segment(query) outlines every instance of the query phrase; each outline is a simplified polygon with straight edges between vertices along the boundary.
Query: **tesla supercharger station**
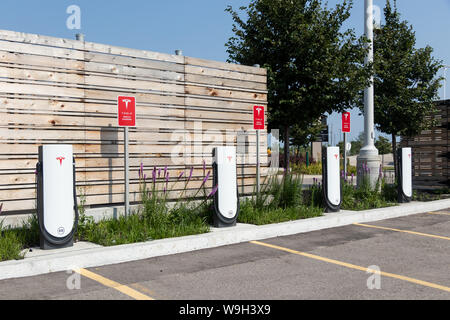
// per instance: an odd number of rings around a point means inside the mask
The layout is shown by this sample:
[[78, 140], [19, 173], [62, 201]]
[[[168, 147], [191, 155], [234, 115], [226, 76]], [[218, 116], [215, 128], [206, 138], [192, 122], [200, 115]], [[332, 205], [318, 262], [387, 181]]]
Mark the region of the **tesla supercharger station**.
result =
[[411, 148], [403, 148], [398, 150], [398, 162], [399, 166], [398, 173], [399, 173], [398, 178], [398, 202], [401, 203], [410, 202], [412, 198], [412, 152]]
[[239, 211], [239, 200], [236, 167], [236, 147], [217, 147], [213, 149], [213, 185], [218, 187], [217, 191], [214, 196], [214, 227], [228, 227], [236, 225], [236, 222]]
[[37, 165], [37, 206], [40, 231], [40, 245], [43, 250], [68, 247], [73, 246], [73, 236], [76, 231], [78, 220], [78, 212], [76, 202], [75, 175], [75, 162], [73, 156], [73, 149], [71, 145], [46, 145], [39, 147], [39, 161]]
[[324, 201], [326, 209], [326, 212], [336, 212], [340, 211], [341, 199], [341, 184], [339, 171], [340, 169], [340, 164], [339, 147], [328, 147], [323, 154], [322, 159], [322, 171], [323, 191]]

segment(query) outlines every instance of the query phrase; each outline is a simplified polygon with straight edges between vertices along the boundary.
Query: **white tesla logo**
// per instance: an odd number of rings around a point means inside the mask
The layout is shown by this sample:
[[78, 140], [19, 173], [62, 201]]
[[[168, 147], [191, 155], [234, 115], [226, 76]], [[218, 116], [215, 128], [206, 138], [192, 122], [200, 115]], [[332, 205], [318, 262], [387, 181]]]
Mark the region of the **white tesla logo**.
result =
[[348, 114], [344, 114], [345, 120], [349, 119], [348, 118]]
[[258, 117], [260, 114], [260, 113], [263, 109], [259, 107], [258, 107], [255, 109], [258, 113]]
[[129, 99], [124, 99], [122, 100], [126, 105], [126, 109], [128, 109], [128, 104], [133, 101]]

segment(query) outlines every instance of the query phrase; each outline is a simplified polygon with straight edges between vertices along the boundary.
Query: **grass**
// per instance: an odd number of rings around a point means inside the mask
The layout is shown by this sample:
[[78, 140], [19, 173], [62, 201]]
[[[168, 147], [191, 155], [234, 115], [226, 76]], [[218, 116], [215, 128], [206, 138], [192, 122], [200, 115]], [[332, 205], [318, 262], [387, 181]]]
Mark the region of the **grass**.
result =
[[285, 173], [280, 181], [277, 175], [267, 177], [263, 184], [260, 195], [254, 193], [252, 197], [246, 200], [241, 203], [240, 212], [238, 222], [259, 225], [277, 223], [314, 217], [323, 215], [323, 209], [306, 200], [305, 194], [302, 189], [302, 177], [297, 174], [287, 174]]
[[395, 185], [386, 184], [385, 180], [380, 177], [377, 182], [374, 188], [371, 187], [369, 182], [368, 177], [364, 177], [361, 186], [359, 187], [354, 186], [352, 181], [342, 181], [341, 185], [342, 187], [342, 201], [341, 208], [345, 210], [352, 210], [357, 211], [388, 207], [397, 205], [397, 189]]
[[88, 241], [105, 246], [109, 246], [149, 241], [159, 239], [184, 236], [209, 232], [209, 225], [206, 221], [204, 208], [193, 209], [182, 206], [167, 212], [155, 212], [143, 211], [132, 214], [126, 217], [122, 216], [116, 219], [106, 219], [96, 223], [89, 217], [83, 217], [84, 221], [80, 224], [77, 237], [78, 240]]
[[25, 222], [24, 222], [20, 228], [10, 228], [12, 227], [5, 228], [0, 221], [0, 261], [13, 260], [19, 260], [24, 258], [24, 249], [35, 246], [39, 244], [39, 228], [37, 218], [34, 214]]
[[[320, 162], [315, 162], [317, 163], [312, 163], [308, 166], [307, 167], [305, 163], [300, 163], [299, 165], [293, 164], [292, 165], [292, 172], [301, 174], [310, 175], [322, 175], [322, 163]], [[347, 175], [349, 176], [352, 174], [356, 175], [357, 169], [356, 167], [349, 164], [347, 166]], [[344, 170], [343, 161], [341, 161], [341, 165], [339, 169]]]
[[432, 190], [414, 190], [413, 193], [413, 201], [424, 201], [422, 202], [432, 201], [450, 198], [450, 188], [446, 187], [444, 188]]
[[[208, 194], [205, 184], [211, 174], [206, 172], [205, 164], [203, 168], [203, 183], [195, 193], [182, 201], [177, 200], [173, 206], [169, 204], [168, 196], [171, 190], [168, 190], [169, 175], [166, 166], [164, 170], [154, 167], [148, 180], [141, 165], [141, 169], [139, 173], [140, 185], [140, 192], [142, 203], [140, 210], [127, 216], [122, 216], [116, 219], [105, 219], [99, 222], [94, 222], [93, 218], [85, 216], [84, 209], [80, 209], [80, 222], [77, 239], [92, 242], [105, 246], [109, 246], [149, 241], [159, 239], [177, 237], [198, 234], [209, 232], [210, 228], [208, 221], [214, 189]], [[180, 174], [174, 183], [184, 183], [182, 194], [186, 195], [187, 186], [192, 177], [193, 168], [191, 168], [190, 175], [185, 181], [180, 180], [185, 173]]]
[[288, 221], [311, 218], [316, 217], [323, 215], [323, 209], [316, 207], [312, 207], [301, 205], [296, 207], [278, 208], [269, 208], [265, 210], [258, 210], [257, 208], [253, 207], [250, 201], [245, 201], [241, 206], [239, 218], [239, 222], [260, 225], [284, 222]]

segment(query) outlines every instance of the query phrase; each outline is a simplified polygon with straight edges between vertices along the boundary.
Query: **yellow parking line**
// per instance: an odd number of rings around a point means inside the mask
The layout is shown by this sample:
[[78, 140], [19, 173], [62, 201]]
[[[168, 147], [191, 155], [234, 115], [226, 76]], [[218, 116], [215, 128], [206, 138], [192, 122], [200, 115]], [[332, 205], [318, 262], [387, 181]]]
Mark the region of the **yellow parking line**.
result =
[[428, 212], [428, 214], [441, 215], [450, 215], [450, 213], [442, 212]]
[[361, 271], [368, 273], [374, 273], [379, 274], [383, 276], [405, 281], [412, 283], [445, 291], [450, 293], [450, 287], [445, 286], [421, 280], [387, 272], [375, 270], [352, 264], [311, 254], [290, 249], [258, 241], [250, 241], [250, 243], [275, 249], [298, 255], [309, 258], [333, 264]]
[[386, 230], [392, 231], [405, 233], [422, 236], [440, 239], [446, 240], [450, 240], [450, 238], [448, 237], [430, 234], [423, 233], [406, 230], [404, 230], [392, 228], [378, 226], [355, 223], [353, 225], [364, 227], [371, 228]]
[[98, 282], [107, 287], [112, 288], [129, 296], [137, 300], [154, 300], [154, 299], [144, 294], [125, 285], [123, 285], [112, 280], [106, 278], [97, 274], [82, 268], [78, 269], [74, 269], [74, 271], [86, 277]]

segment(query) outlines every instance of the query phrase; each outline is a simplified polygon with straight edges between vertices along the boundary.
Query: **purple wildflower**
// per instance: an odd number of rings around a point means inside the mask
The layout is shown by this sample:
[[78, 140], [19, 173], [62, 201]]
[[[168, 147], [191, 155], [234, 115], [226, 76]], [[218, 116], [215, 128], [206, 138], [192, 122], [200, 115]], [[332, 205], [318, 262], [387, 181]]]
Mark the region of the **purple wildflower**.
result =
[[156, 167], [155, 167], [152, 172], [152, 180], [154, 184], [156, 181]]
[[140, 165], [139, 173], [139, 177], [141, 178], [143, 174], [143, 169], [144, 171], [143, 166], [143, 162], [141, 162]]
[[144, 182], [146, 179], [147, 175], [145, 173], [143, 176]]
[[206, 169], [206, 163], [204, 159], [203, 161], [203, 170], [205, 173]]
[[166, 176], [168, 168], [169, 167], [165, 166], [164, 171], [164, 176]]
[[1, 203], [0, 206], [0, 215], [2, 213], [3, 203]]
[[216, 185], [212, 190], [210, 194], [209, 193], [208, 198], [214, 196], [218, 189], [218, 185]]
[[209, 170], [206, 176], [203, 180], [201, 187], [204, 185], [209, 178], [210, 174], [210, 172]]
[[182, 171], [178, 177], [178, 181], [179, 180], [183, 177], [184, 173], [184, 170], [183, 173]]

